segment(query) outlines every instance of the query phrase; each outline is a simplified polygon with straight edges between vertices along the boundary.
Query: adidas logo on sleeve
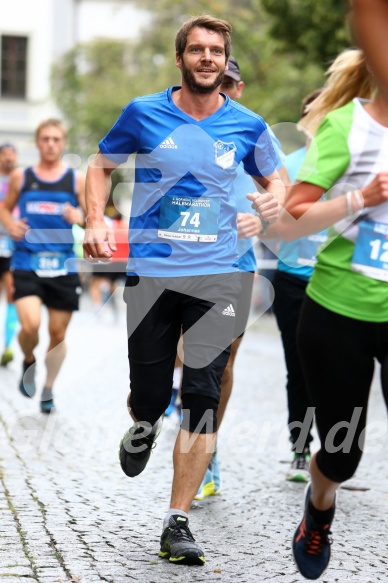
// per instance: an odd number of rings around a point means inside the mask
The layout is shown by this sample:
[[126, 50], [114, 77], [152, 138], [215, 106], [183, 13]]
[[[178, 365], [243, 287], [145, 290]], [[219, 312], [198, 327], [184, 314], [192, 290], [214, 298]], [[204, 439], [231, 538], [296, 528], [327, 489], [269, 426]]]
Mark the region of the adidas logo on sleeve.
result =
[[174, 142], [172, 138], [170, 136], [169, 138], [165, 140], [160, 144], [160, 148], [166, 148], [173, 149], [177, 149], [178, 147]]
[[235, 312], [233, 307], [231, 303], [229, 306], [222, 311], [222, 314], [228, 316], [235, 317]]

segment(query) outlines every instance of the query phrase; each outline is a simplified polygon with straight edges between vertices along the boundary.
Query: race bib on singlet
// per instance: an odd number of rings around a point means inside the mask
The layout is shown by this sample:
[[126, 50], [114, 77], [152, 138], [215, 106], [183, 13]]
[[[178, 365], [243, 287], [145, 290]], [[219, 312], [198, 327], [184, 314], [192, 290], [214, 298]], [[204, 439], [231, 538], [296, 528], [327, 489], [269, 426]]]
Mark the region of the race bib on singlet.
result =
[[56, 277], [69, 274], [65, 267], [65, 262], [68, 256], [62, 252], [49, 252], [45, 251], [31, 254], [30, 261], [30, 267], [39, 277]]
[[158, 237], [166, 239], [173, 239], [186, 241], [207, 242], [213, 242], [217, 241], [220, 209], [220, 198], [207, 198], [203, 197], [197, 198], [170, 196], [164, 196], [161, 200]]
[[373, 279], [384, 281], [388, 281], [388, 224], [362, 220], [359, 224], [359, 233], [356, 240], [355, 247], [351, 263], [351, 268], [355, 271]]
[[12, 238], [11, 240], [9, 236], [0, 235], [0, 257], [7, 258], [11, 256], [14, 248]]
[[305, 266], [314, 267], [316, 262], [316, 257], [320, 246], [327, 242], [327, 234], [324, 232], [320, 232], [322, 233], [313, 234], [307, 237], [300, 239], [298, 243], [298, 253], [297, 264]]

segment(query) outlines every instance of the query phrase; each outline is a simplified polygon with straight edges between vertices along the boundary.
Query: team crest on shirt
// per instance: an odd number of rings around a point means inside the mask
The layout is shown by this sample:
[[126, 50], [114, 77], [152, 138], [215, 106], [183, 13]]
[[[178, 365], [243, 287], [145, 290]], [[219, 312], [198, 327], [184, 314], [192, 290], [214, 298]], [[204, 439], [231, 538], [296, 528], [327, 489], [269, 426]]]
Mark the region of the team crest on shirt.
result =
[[224, 169], [230, 168], [233, 164], [235, 158], [236, 146], [234, 142], [227, 143], [219, 140], [213, 144], [215, 149], [215, 159], [216, 163]]

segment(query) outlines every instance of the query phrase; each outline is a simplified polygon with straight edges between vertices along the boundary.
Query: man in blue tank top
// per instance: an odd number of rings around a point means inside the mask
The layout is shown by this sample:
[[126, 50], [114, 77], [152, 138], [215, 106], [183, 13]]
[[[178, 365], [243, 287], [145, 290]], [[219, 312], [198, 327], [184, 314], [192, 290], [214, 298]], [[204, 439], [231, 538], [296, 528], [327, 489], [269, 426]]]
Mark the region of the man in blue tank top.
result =
[[241, 291], [236, 249], [237, 233], [234, 182], [239, 164], [265, 188], [259, 211], [268, 223], [276, 220], [279, 210], [278, 196], [283, 196], [283, 185], [276, 171], [278, 160], [262, 118], [218, 92], [230, 55], [230, 24], [206, 15], [185, 22], [176, 35], [176, 64], [182, 75], [182, 85], [154, 95], [136, 98], [125, 107], [120, 117], [99, 145], [100, 149], [89, 168], [87, 178], [87, 225], [84, 244], [85, 258], [109, 260], [116, 247], [113, 234], [103, 219], [112, 170], [136, 153], [135, 183], [129, 230], [130, 248], [124, 297], [127, 304], [128, 346], [131, 388], [128, 404], [134, 424], [124, 436], [120, 446], [120, 461], [123, 470], [130, 478], [140, 474], [146, 466], [161, 425], [161, 418], [170, 400], [177, 344], [182, 330], [184, 355], [182, 390], [183, 421], [174, 449], [174, 473], [170, 509], [165, 518], [159, 556], [177, 564], [204, 564], [204, 554], [188, 529], [188, 511], [204, 475], [214, 449], [221, 378], [229, 355], [234, 332], [236, 299]]
[[[76, 222], [83, 224], [83, 216], [76, 208], [84, 205], [84, 177], [64, 165], [61, 158], [66, 144], [66, 129], [58, 119], [48, 119], [38, 126], [35, 136], [40, 158], [36, 165], [25, 170], [17, 169], [11, 174], [9, 186], [0, 214], [0, 219], [16, 244], [11, 264], [14, 280], [14, 299], [21, 326], [19, 341], [24, 356], [23, 371], [19, 386], [21, 393], [28, 398], [35, 395], [35, 360], [34, 351], [38, 343], [42, 303], [48, 308], [48, 325], [50, 340], [45, 362], [47, 370], [46, 380], [40, 400], [40, 408], [43, 413], [48, 413], [54, 408], [53, 385], [66, 354], [65, 335], [73, 311], [78, 309], [78, 303], [81, 290], [78, 274], [74, 272], [72, 224]], [[17, 205], [21, 216], [16, 221], [12, 212]]]

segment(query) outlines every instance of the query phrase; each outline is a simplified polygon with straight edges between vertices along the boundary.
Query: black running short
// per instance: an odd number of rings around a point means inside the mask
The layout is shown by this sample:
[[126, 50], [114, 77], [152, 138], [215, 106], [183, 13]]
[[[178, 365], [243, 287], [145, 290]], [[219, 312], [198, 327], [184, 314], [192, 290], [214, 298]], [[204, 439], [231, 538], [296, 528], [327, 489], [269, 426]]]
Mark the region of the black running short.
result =
[[10, 262], [11, 258], [9, 257], [0, 257], [0, 277], [5, 273], [9, 271], [10, 271]]
[[45, 277], [39, 277], [35, 272], [31, 271], [13, 270], [14, 286], [14, 301], [29, 296], [38, 296], [47, 307], [53, 309], [71, 312], [78, 310], [79, 306], [79, 298], [82, 290], [78, 274], [70, 274], [51, 278]]
[[173, 278], [156, 278], [131, 276], [127, 278], [124, 298], [127, 304], [128, 349], [131, 385], [131, 405], [142, 420], [155, 420], [163, 413], [171, 398], [172, 380], [178, 342], [182, 331], [184, 357], [183, 368], [182, 397], [186, 393], [200, 394], [219, 401], [221, 380], [230, 352], [230, 345], [234, 337], [237, 303], [241, 290], [240, 273]]

